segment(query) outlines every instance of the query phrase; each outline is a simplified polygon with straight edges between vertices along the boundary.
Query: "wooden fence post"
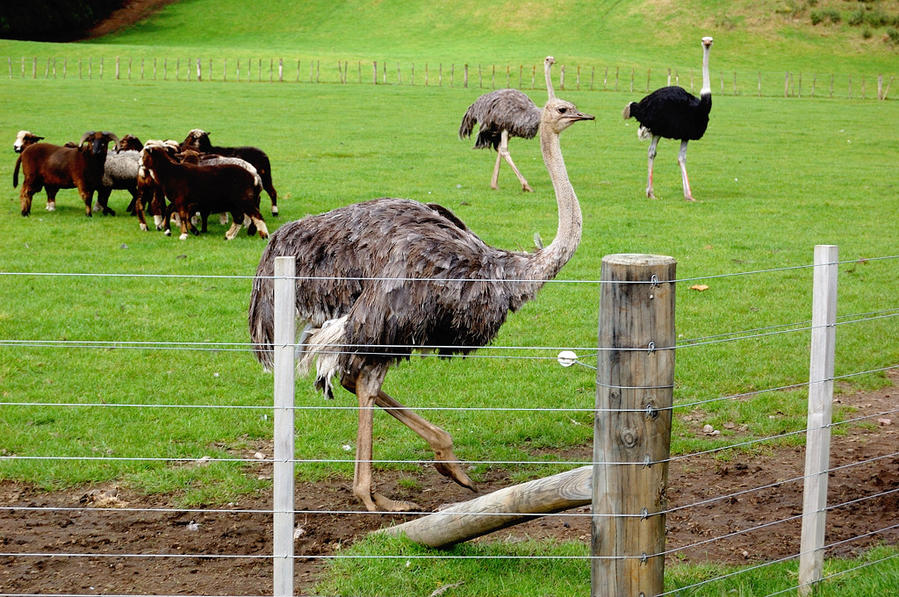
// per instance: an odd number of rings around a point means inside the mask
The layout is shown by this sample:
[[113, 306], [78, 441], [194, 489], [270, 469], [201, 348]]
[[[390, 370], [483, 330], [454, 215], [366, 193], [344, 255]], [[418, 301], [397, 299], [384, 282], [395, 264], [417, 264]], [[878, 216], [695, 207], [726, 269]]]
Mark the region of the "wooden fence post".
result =
[[673, 395], [675, 330], [674, 323], [676, 261], [671, 256], [619, 254], [604, 257], [602, 263], [596, 405], [594, 424], [591, 597], [618, 597], [659, 594], [663, 591], [666, 493]]
[[294, 556], [294, 412], [296, 320], [295, 316], [296, 304], [295, 257], [276, 257], [274, 271], [274, 384], [273, 527], [273, 594], [277, 597], [293, 597]]
[[817, 245], [814, 252], [814, 271], [807, 431], [799, 575], [799, 596], [811, 594], [814, 584], [822, 580], [829, 464], [835, 346], [835, 326], [837, 302], [838, 247], [833, 245]]

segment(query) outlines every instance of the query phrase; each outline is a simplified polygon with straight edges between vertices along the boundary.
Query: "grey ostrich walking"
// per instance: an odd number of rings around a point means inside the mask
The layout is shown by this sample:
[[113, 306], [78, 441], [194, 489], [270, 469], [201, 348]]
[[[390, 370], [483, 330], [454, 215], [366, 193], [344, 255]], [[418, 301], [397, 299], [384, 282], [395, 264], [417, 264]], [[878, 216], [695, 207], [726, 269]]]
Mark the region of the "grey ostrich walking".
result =
[[487, 245], [446, 208], [405, 199], [379, 198], [288, 223], [273, 233], [261, 258], [253, 284], [249, 310], [249, 329], [257, 359], [269, 369], [273, 361], [273, 274], [275, 257], [296, 255], [297, 316], [307, 324], [301, 338], [300, 371], [316, 360], [316, 386], [330, 396], [332, 376], [357, 396], [359, 407], [353, 491], [369, 511], [405, 511], [419, 509], [415, 503], [389, 499], [372, 489], [372, 408], [377, 404], [428, 442], [435, 455], [434, 468], [460, 485], [474, 489], [474, 485], [455, 457], [451, 435], [390, 397], [381, 387], [390, 366], [408, 358], [414, 349], [433, 350], [444, 356], [469, 352], [492, 341], [508, 314], [533, 297], [546, 280], [553, 278], [573, 254], [581, 238], [582, 214], [562, 157], [558, 134], [576, 121], [594, 119], [566, 101], [552, 98], [544, 108], [540, 127], [541, 149], [556, 195], [559, 217], [556, 237], [550, 245], [533, 253], [507, 251]]
[[[523, 191], [531, 192], [532, 189], [514, 163], [508, 149], [508, 137], [511, 136], [529, 139], [536, 135], [540, 124], [542, 110], [524, 93], [516, 89], [507, 88], [494, 91], [480, 96], [467, 110], [461, 122], [458, 135], [460, 139], [469, 138], [475, 125], [479, 124], [479, 130], [474, 149], [492, 147], [497, 153], [490, 187], [496, 190], [501, 159], [505, 159], [520, 181]], [[551, 79], [551, 67], [555, 59], [549, 55], [544, 62], [547, 91], [550, 100], [555, 97]]]
[[641, 124], [637, 135], [642, 139], [652, 137], [648, 153], [648, 180], [646, 192], [647, 197], [654, 198], [653, 181], [653, 166], [657, 145], [661, 137], [681, 140], [678, 162], [681, 170], [684, 196], [687, 201], [694, 201], [690, 187], [686, 169], [686, 153], [688, 140], [699, 140], [704, 134], [707, 128], [712, 101], [709, 68], [709, 51], [713, 41], [713, 37], [703, 37], [701, 41], [703, 49], [702, 78], [702, 86], [699, 99], [679, 86], [670, 86], [661, 88], [644, 97], [641, 101], [628, 103], [623, 112], [624, 119], [635, 117]]

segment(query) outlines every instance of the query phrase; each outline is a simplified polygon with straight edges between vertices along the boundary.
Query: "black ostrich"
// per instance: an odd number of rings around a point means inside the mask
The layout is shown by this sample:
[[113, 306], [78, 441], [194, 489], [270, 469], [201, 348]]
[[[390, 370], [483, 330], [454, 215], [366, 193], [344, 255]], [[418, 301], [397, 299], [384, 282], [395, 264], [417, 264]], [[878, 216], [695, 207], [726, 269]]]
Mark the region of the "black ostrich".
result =
[[469, 352], [492, 341], [508, 314], [533, 297], [546, 280], [553, 278], [573, 254], [580, 240], [582, 224], [580, 207], [566, 171], [560, 147], [559, 133], [576, 121], [593, 119], [569, 102], [553, 98], [546, 103], [540, 126], [541, 150], [555, 190], [559, 219], [556, 237], [550, 245], [533, 253], [507, 251], [487, 245], [446, 208], [405, 199], [382, 198], [343, 207], [286, 224], [273, 233], [262, 255], [253, 284], [249, 310], [249, 329], [257, 359], [269, 369], [273, 361], [273, 274], [275, 257], [289, 255], [297, 256], [297, 317], [307, 325], [299, 339], [301, 372], [316, 360], [316, 386], [330, 395], [332, 376], [358, 397], [359, 411], [353, 491], [369, 511], [405, 511], [419, 508], [415, 503], [391, 500], [372, 488], [372, 425], [374, 404], [382, 408], [427, 441], [434, 452], [436, 470], [463, 486], [474, 489], [474, 485], [455, 457], [451, 435], [396, 401], [381, 389], [389, 367], [410, 356], [413, 350], [432, 350], [442, 355]]
[[641, 124], [637, 135], [642, 139], [651, 138], [648, 154], [648, 182], [646, 192], [648, 198], [655, 198], [653, 190], [653, 163], [656, 153], [656, 148], [660, 138], [679, 139], [681, 142], [678, 162], [681, 172], [685, 200], [694, 201], [688, 179], [686, 168], [686, 151], [688, 141], [702, 138], [707, 128], [712, 101], [709, 68], [709, 51], [713, 41], [712, 37], [703, 37], [702, 86], [699, 99], [679, 86], [669, 86], [661, 88], [651, 93], [638, 102], [630, 102], [623, 111], [624, 120], [633, 117]]
[[[475, 125], [479, 125], [479, 130], [474, 149], [493, 148], [497, 154], [490, 187], [496, 190], [501, 159], [505, 159], [520, 181], [523, 191], [532, 191], [526, 180], [513, 162], [508, 147], [509, 136], [531, 139], [538, 133], [542, 110], [524, 93], [516, 89], [506, 88], [483, 94], [470, 105], [462, 119], [458, 133], [460, 139], [469, 138]], [[555, 60], [549, 55], [544, 61], [546, 82], [549, 99], [555, 98], [551, 80], [551, 67]]]

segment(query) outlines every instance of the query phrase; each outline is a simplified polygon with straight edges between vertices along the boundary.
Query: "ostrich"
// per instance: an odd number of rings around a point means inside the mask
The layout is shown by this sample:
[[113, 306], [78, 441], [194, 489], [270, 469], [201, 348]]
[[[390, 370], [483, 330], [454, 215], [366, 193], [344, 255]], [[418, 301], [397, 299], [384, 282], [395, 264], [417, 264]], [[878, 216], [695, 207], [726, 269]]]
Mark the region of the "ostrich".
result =
[[[533, 138], [537, 133], [541, 118], [542, 110], [524, 93], [516, 89], [507, 88], [494, 91], [480, 96], [467, 110], [460, 125], [459, 138], [470, 138], [475, 124], [479, 124], [479, 131], [474, 148], [479, 149], [493, 147], [497, 154], [490, 187], [496, 190], [501, 159], [505, 159], [520, 181], [523, 191], [532, 192], [531, 188], [514, 163], [508, 150], [508, 135], [528, 139]], [[555, 60], [551, 55], [544, 60], [546, 85], [549, 99], [555, 98], [551, 78], [551, 67]]]
[[639, 102], [629, 102], [623, 112], [624, 120], [633, 117], [641, 124], [638, 133], [640, 139], [651, 138], [648, 154], [648, 182], [646, 192], [647, 197], [655, 198], [653, 190], [653, 162], [656, 155], [656, 147], [661, 137], [681, 140], [678, 162], [682, 175], [682, 181], [685, 200], [694, 201], [688, 179], [686, 168], [686, 153], [688, 141], [701, 139], [707, 128], [711, 106], [711, 87], [709, 71], [709, 51], [713, 41], [713, 37], [703, 37], [701, 41], [703, 49], [702, 86], [698, 99], [680, 86], [669, 86], [658, 89], [645, 97]]
[[296, 255], [296, 315], [307, 324], [300, 338], [299, 368], [302, 373], [316, 359], [316, 386], [330, 397], [332, 376], [357, 397], [359, 406], [353, 492], [369, 511], [406, 511], [419, 509], [415, 503], [389, 499], [372, 488], [372, 410], [376, 404], [422, 437], [433, 449], [437, 471], [473, 491], [475, 486], [456, 459], [451, 436], [383, 392], [382, 385], [389, 367], [409, 357], [413, 349], [432, 350], [443, 356], [469, 352], [492, 341], [510, 311], [516, 311], [571, 258], [581, 238], [581, 211], [563, 161], [558, 134], [574, 122], [595, 118], [579, 111], [571, 102], [553, 98], [544, 107], [540, 127], [541, 151], [555, 191], [559, 217], [556, 237], [550, 245], [533, 253], [507, 251], [487, 245], [446, 208], [405, 199], [381, 198], [340, 208], [286, 224], [273, 233], [263, 253], [252, 286], [248, 321], [256, 358], [268, 369], [273, 364], [273, 271], [276, 256]]

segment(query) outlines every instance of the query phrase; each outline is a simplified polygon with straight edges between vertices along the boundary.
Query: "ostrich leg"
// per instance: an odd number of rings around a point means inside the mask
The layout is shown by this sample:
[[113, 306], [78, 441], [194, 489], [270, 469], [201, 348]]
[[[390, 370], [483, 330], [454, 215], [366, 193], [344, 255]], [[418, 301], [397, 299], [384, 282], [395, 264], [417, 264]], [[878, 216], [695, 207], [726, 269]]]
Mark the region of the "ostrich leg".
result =
[[491, 181], [491, 189], [498, 189], [498, 176], [502, 157], [501, 153], [497, 150], [497, 155]]
[[401, 404], [381, 390], [375, 399], [375, 403], [424, 439], [431, 447], [435, 455], [435, 461], [434, 466], [439, 473], [450, 478], [461, 486], [475, 490], [474, 484], [461, 467], [454, 453], [452, 438], [446, 431], [428, 421], [416, 413]]
[[657, 145], [661, 137], [653, 134], [648, 151], [648, 180], [646, 192], [646, 197], [655, 199], [655, 196], [653, 190], [653, 167], [654, 161], [657, 151], [656, 152]]
[[522, 186], [522, 190], [531, 193], [532, 189], [528, 184], [526, 180], [515, 165], [508, 150], [508, 132], [502, 129], [500, 145], [498, 149], [498, 157], [501, 156], [506, 160], [518, 178]]
[[694, 201], [690, 187], [686, 169], [686, 159], [687, 141], [683, 140], [681, 143], [678, 159], [678, 163], [680, 167], [682, 175], [682, 180], [685, 200], [690, 201]]
[[355, 391], [359, 404], [356, 455], [354, 474], [353, 492], [363, 503], [369, 511], [382, 511], [397, 512], [419, 510], [418, 505], [412, 502], [392, 500], [372, 490], [372, 443], [373, 411], [387, 368], [382, 366], [368, 366], [361, 371], [355, 382]]

